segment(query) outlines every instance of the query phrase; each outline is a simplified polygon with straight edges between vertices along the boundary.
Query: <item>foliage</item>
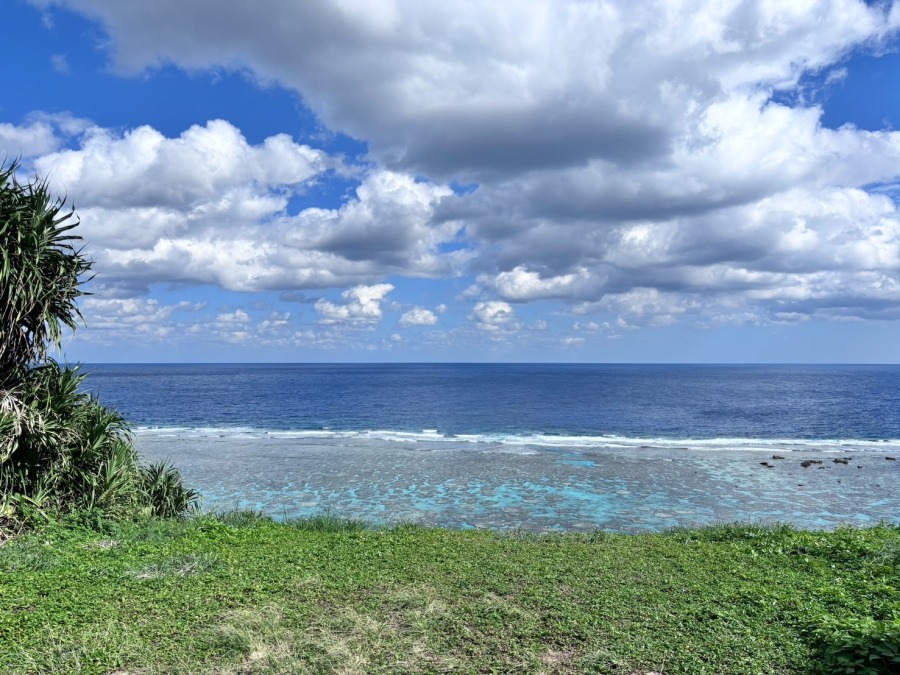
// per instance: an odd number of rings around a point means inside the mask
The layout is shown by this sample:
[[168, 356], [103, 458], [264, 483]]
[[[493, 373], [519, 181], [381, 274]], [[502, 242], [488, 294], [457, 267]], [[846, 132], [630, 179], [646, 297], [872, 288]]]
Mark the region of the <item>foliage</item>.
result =
[[119, 413], [79, 390], [84, 378], [77, 367], [62, 366], [48, 356], [50, 349], [59, 348], [64, 326], [75, 331], [80, 315], [76, 300], [85, 293], [79, 288], [92, 264], [76, 246], [81, 238], [71, 232], [78, 224], [72, 211], [64, 212], [64, 200], [53, 198], [45, 180], [22, 184], [16, 179], [17, 162], [0, 167], [0, 358], [0, 526], [8, 529], [13, 520], [37, 523], [80, 510], [97, 511], [117, 517], [147, 513], [166, 517], [185, 511], [197, 501], [197, 493], [184, 487], [179, 474], [171, 467], [141, 467], [125, 421]]
[[900, 570], [891, 556], [900, 544], [900, 527], [808, 532], [776, 527], [728, 526], [654, 534], [564, 534], [513, 536], [484, 532], [407, 527], [359, 529], [355, 526], [312, 528], [276, 522], [257, 512], [244, 512], [207, 517], [112, 523], [97, 530], [51, 524], [0, 548], [0, 672], [15, 674], [57, 672], [238, 673], [369, 673], [464, 672], [742, 674], [896, 673], [888, 657], [900, 611]]
[[288, 521], [290, 525], [299, 529], [308, 531], [327, 532], [352, 532], [370, 529], [371, 525], [365, 521], [351, 518], [342, 517], [329, 512], [324, 512], [319, 514]]
[[140, 483], [142, 492], [146, 500], [152, 516], [164, 518], [177, 516], [195, 507], [199, 496], [197, 492], [184, 486], [181, 474], [173, 465], [161, 462], [151, 464], [140, 468]]
[[84, 293], [79, 289], [82, 276], [90, 270], [91, 263], [73, 244], [81, 239], [68, 233], [79, 224], [73, 220], [74, 211], [64, 211], [64, 200], [52, 198], [46, 180], [23, 184], [16, 179], [19, 164], [15, 161], [0, 167], [0, 252], [2, 259], [0, 270], [0, 375], [9, 375], [25, 365], [44, 361], [51, 346], [59, 347], [64, 325], [74, 330], [80, 314], [75, 300]]
[[877, 675], [900, 672], [900, 619], [881, 621], [868, 617], [838, 620], [833, 617], [827, 617], [815, 628], [814, 633], [822, 651], [823, 660], [822, 667], [828, 673], [852, 675]]
[[184, 486], [179, 472], [170, 465], [141, 465], [132, 443], [127, 423], [117, 411], [104, 406], [95, 398], [78, 390], [84, 378], [78, 369], [51, 362], [26, 370], [17, 384], [1, 393], [10, 404], [0, 409], [0, 506], [6, 514], [35, 524], [65, 513], [98, 511], [111, 516], [124, 517], [144, 514], [159, 517], [175, 516], [196, 506], [199, 494]]

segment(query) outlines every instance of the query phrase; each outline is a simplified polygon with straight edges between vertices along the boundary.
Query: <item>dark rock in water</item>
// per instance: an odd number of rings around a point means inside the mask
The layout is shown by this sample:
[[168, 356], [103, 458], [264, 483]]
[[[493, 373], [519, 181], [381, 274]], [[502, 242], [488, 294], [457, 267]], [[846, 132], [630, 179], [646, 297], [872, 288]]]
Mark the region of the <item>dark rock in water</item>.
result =
[[809, 468], [808, 467], [813, 465], [814, 464], [822, 464], [822, 460], [805, 460], [801, 462], [801, 466], [805, 468]]
[[772, 458], [774, 460], [783, 460], [786, 458], [783, 456], [777, 455], [773, 455]]
[[885, 459], [891, 461], [896, 461], [896, 457], [892, 456], [886, 456]]
[[839, 464], [843, 464], [845, 465], [849, 463], [849, 459], [847, 458], [834, 458], [832, 463]]

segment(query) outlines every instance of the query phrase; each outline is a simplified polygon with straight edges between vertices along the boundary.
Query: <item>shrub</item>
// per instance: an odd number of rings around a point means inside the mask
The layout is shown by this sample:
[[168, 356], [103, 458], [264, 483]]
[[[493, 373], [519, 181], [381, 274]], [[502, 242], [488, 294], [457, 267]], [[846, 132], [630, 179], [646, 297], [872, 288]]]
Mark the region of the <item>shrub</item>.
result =
[[849, 675], [888, 675], [900, 672], [900, 619], [882, 621], [876, 620], [870, 617], [864, 617], [854, 621], [829, 619], [824, 620], [813, 631], [821, 652], [821, 659], [824, 672]]
[[142, 502], [152, 515], [158, 517], [172, 517], [183, 513], [196, 507], [199, 497], [197, 492], [184, 486], [181, 474], [173, 465], [160, 462], [140, 468], [141, 482]]
[[64, 327], [75, 330], [81, 317], [76, 300], [84, 294], [80, 287], [92, 264], [75, 245], [81, 240], [70, 231], [79, 224], [72, 211], [64, 211], [64, 200], [52, 198], [46, 182], [20, 183], [16, 178], [18, 163], [0, 166], [0, 389], [0, 526], [13, 520], [40, 521], [80, 510], [103, 511], [107, 516], [120, 517], [148, 512], [157, 516], [171, 516], [189, 509], [197, 500], [197, 493], [184, 487], [179, 473], [171, 466], [141, 466], [133, 446], [127, 423], [120, 414], [79, 389], [84, 379], [77, 367], [62, 366], [48, 356], [52, 349], [59, 349]]

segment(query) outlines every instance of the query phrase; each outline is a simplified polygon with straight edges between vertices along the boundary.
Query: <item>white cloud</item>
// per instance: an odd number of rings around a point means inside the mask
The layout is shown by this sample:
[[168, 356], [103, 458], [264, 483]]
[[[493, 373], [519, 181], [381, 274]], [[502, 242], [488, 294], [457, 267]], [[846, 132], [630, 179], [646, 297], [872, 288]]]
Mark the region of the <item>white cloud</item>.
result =
[[171, 61], [190, 69], [220, 67], [243, 68], [299, 91], [329, 127], [369, 141], [376, 156], [391, 166], [413, 167], [434, 176], [456, 173], [519, 172], [524, 169], [578, 165], [593, 157], [612, 161], [665, 154], [674, 135], [725, 92], [792, 86], [803, 73], [832, 65], [854, 47], [884, 39], [897, 28], [900, 12], [853, 0], [826, 0], [787, 4], [779, 0], [629, 3], [535, 0], [525, 3], [469, 2], [451, 6], [437, 0], [383, 0], [362, 5], [339, 2], [308, 3], [276, 2], [265, 12], [254, 11], [241, 0], [162, 0], [134, 5], [113, 0], [33, 0], [40, 6], [64, 5], [100, 17], [111, 34], [116, 66], [129, 73]]
[[[383, 0], [365, 4], [275, 2], [263, 13], [240, 0], [128, 3], [112, 0], [32, 0], [41, 7], [65, 6], [97, 17], [109, 30], [115, 68], [130, 74], [171, 62], [186, 69], [235, 68], [294, 89], [327, 127], [367, 142], [373, 164], [353, 197], [340, 207], [286, 213], [288, 198], [337, 162], [282, 135], [254, 147], [226, 122], [214, 122], [170, 139], [147, 127], [121, 134], [92, 129], [79, 148], [43, 157], [36, 163], [79, 198], [86, 236], [111, 283], [145, 285], [154, 281], [210, 283], [237, 290], [369, 287], [387, 276], [442, 277], [469, 270], [479, 280], [460, 296], [478, 302], [470, 316], [477, 326], [493, 331], [516, 325], [509, 302], [560, 301], [577, 313], [606, 312], [630, 326], [749, 317], [782, 322], [792, 317], [893, 318], [900, 267], [900, 215], [892, 198], [900, 181], [900, 132], [827, 128], [801, 77], [812, 74], [824, 87], [849, 77], [845, 58], [856, 51], [885, 49], [898, 34], [900, 5], [849, 0], [713, 0], [693, 3], [542, 0], [514, 3]], [[35, 125], [5, 131], [40, 154], [56, 150], [59, 142]], [[357, 299], [316, 303], [323, 321], [351, 321]], [[478, 182], [475, 192], [456, 198], [446, 185], [450, 180]], [[442, 253], [464, 227], [465, 248]]]
[[401, 327], [435, 325], [437, 322], [437, 316], [431, 311], [421, 307], [415, 307], [402, 314], [398, 322]]
[[19, 126], [7, 123], [0, 123], [0, 154], [5, 158], [30, 157], [50, 152], [58, 148], [59, 140], [52, 125], [44, 121], [35, 121]]
[[587, 270], [582, 268], [573, 273], [546, 278], [542, 278], [537, 272], [531, 271], [522, 266], [518, 266], [512, 270], [500, 273], [490, 282], [498, 293], [507, 300], [518, 301], [525, 301], [558, 297], [566, 297], [572, 295], [575, 288], [588, 282], [590, 276]]
[[83, 134], [91, 125], [90, 121], [65, 113], [54, 113], [34, 112], [27, 115], [23, 123], [17, 125], [7, 122], [0, 122], [0, 154], [7, 158], [22, 158], [26, 167], [30, 170], [35, 159], [58, 150], [69, 142]]
[[439, 255], [437, 249], [439, 244], [452, 238], [459, 226], [452, 222], [436, 224], [431, 222], [436, 205], [453, 194], [448, 187], [414, 180], [411, 176], [377, 169], [368, 175], [356, 191], [357, 199], [350, 201], [338, 210], [308, 209], [293, 219], [286, 219], [281, 225], [292, 230], [286, 244], [323, 251], [353, 261], [365, 260], [383, 265], [385, 270], [395, 267], [406, 272], [424, 274], [449, 273], [453, 259], [465, 260], [465, 253]]
[[[465, 252], [441, 253], [438, 245], [454, 236], [459, 226], [453, 222], [431, 223], [437, 203], [452, 196], [451, 189], [390, 171], [374, 170], [363, 176], [353, 196], [337, 209], [307, 208], [293, 213], [288, 210], [289, 200], [331, 170], [346, 171], [340, 161], [280, 134], [252, 146], [234, 126], [219, 119], [170, 139], [147, 125], [121, 133], [92, 126], [82, 127], [77, 147], [43, 154], [33, 164], [62, 194], [77, 195], [82, 234], [104, 283], [146, 288], [160, 282], [215, 284], [227, 289], [245, 291], [338, 287], [370, 282], [393, 272], [434, 277], [449, 273], [471, 255]], [[41, 123], [37, 127], [20, 127], [33, 135], [47, 127], [51, 146], [61, 142], [52, 125]]]
[[347, 290], [342, 293], [343, 303], [338, 305], [321, 298], [315, 303], [314, 308], [321, 315], [320, 324], [332, 324], [346, 322], [377, 323], [382, 317], [382, 310], [380, 304], [387, 294], [393, 290], [394, 286], [390, 284], [378, 284], [369, 286], [358, 286]]
[[79, 305], [86, 321], [94, 322], [92, 328], [114, 327], [121, 323], [155, 323], [162, 319], [169, 319], [175, 312], [188, 310], [193, 311], [199, 308], [197, 305], [184, 301], [170, 305], [164, 305], [154, 299], [131, 298], [127, 299], [114, 299], [89, 296], [83, 300]]
[[[62, 193], [77, 194], [81, 200], [95, 208], [153, 207], [162, 208], [201, 208], [211, 200], [220, 201], [255, 186], [261, 187], [264, 194], [270, 186], [287, 187], [301, 185], [336, 164], [321, 151], [296, 144], [285, 134], [270, 137], [258, 146], [251, 146], [236, 127], [223, 120], [212, 120], [204, 126], [195, 125], [176, 138], [167, 138], [150, 126], [142, 126], [122, 134], [96, 127], [87, 130], [79, 148], [63, 150], [42, 157], [34, 163], [40, 174], [51, 177]], [[257, 211], [250, 206], [249, 215], [257, 215]]]
[[505, 330], [512, 330], [517, 329], [518, 325], [515, 320], [515, 314], [510, 304], [504, 301], [491, 300], [477, 303], [473, 309], [470, 319], [475, 322], [476, 326], [480, 329], [493, 332]]
[[[662, 293], [654, 288], [636, 288], [626, 292], [607, 295], [597, 303], [598, 307], [616, 312], [627, 317], [632, 321], [645, 318], [655, 325], [666, 325], [674, 323], [676, 317], [689, 309], [693, 300], [680, 294]], [[620, 327], [627, 327], [623, 318], [620, 322]]]
[[572, 325], [574, 330], [583, 331], [593, 333], [610, 330], [610, 326], [607, 322], [599, 323], [592, 321], [586, 322], [576, 322]]
[[265, 336], [271, 339], [280, 339], [286, 336], [290, 333], [292, 326], [292, 318], [290, 313], [286, 313], [272, 312], [267, 318], [257, 323], [256, 328], [257, 334]]
[[144, 342], [151, 342], [170, 339], [178, 334], [174, 320], [175, 315], [191, 315], [202, 309], [203, 305], [184, 301], [167, 305], [154, 299], [132, 298], [104, 298], [90, 296], [83, 299], [79, 304], [87, 329], [78, 333], [78, 339], [103, 344], [115, 344], [125, 340], [138, 340]]
[[245, 324], [250, 322], [250, 317], [243, 309], [238, 309], [233, 312], [220, 313], [216, 318], [216, 322], [224, 324]]

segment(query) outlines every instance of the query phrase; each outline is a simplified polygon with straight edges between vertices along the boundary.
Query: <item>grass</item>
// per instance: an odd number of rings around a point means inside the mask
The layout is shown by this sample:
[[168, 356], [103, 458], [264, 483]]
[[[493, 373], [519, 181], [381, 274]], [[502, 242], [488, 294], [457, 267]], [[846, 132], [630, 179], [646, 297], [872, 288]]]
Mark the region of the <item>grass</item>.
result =
[[329, 515], [279, 524], [256, 512], [234, 512], [211, 517], [155, 521], [139, 525], [106, 523], [97, 530], [58, 525], [18, 538], [0, 547], [0, 673], [398, 673], [485, 672], [638, 674], [900, 672], [891, 655], [900, 642], [900, 528], [842, 529], [831, 533], [797, 531], [785, 526], [722, 526], [645, 535], [589, 534], [502, 534], [402, 526], [384, 530]]

